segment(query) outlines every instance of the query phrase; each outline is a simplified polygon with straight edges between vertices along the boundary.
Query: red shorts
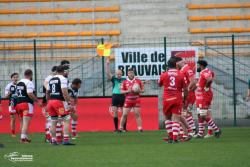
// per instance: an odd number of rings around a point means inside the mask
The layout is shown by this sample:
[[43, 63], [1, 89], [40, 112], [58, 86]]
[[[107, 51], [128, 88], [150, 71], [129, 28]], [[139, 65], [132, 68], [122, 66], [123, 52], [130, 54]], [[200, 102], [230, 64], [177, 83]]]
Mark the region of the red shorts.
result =
[[165, 116], [174, 114], [179, 115], [181, 114], [182, 108], [182, 100], [181, 100], [177, 98], [170, 97], [168, 98], [164, 98], [163, 101], [163, 113]]
[[33, 104], [24, 102], [22, 103], [20, 103], [16, 105], [15, 110], [16, 108], [16, 112], [20, 117], [27, 116], [32, 117], [33, 115]]
[[10, 115], [12, 115], [16, 114], [16, 106], [9, 106], [9, 111]]
[[198, 92], [196, 96], [196, 107], [202, 109], [209, 109], [211, 105], [213, 97], [213, 95], [212, 91], [207, 91], [209, 92], [202, 91], [204, 92]]
[[140, 99], [138, 98], [134, 100], [129, 100], [125, 99], [124, 107], [126, 108], [139, 107], [140, 107]]
[[49, 114], [49, 116], [53, 117], [64, 116], [69, 114], [68, 110], [68, 106], [66, 102], [65, 101], [57, 100], [49, 100], [47, 106], [47, 110]]

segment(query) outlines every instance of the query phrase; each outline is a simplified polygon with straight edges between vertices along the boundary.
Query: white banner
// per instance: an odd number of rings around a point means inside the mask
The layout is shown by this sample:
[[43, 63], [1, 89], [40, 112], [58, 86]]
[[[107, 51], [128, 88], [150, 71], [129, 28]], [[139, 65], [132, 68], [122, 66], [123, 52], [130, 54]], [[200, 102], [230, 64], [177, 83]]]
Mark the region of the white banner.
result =
[[178, 56], [183, 58], [192, 67], [195, 72], [196, 68], [195, 63], [197, 61], [198, 57], [198, 48], [194, 47], [167, 47], [167, 55], [165, 58], [164, 49], [165, 48], [119, 48], [115, 49], [115, 65], [116, 69], [119, 69], [123, 71], [123, 76], [126, 76], [129, 68], [133, 68], [137, 77], [143, 80], [158, 80], [160, 76], [160, 74], [164, 71], [165, 59], [166, 57], [168, 61], [171, 56]]

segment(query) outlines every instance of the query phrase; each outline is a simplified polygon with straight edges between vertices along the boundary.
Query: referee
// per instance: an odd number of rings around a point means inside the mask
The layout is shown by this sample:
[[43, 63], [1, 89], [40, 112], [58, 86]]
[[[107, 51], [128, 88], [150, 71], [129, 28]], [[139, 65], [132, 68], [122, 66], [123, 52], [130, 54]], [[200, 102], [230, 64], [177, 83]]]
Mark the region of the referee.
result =
[[[120, 107], [122, 108], [124, 104], [125, 98], [124, 94], [121, 94], [120, 87], [121, 87], [121, 83], [127, 78], [123, 77], [122, 76], [122, 71], [118, 69], [116, 72], [116, 76], [112, 75], [111, 71], [110, 70], [110, 64], [109, 59], [107, 59], [106, 64], [106, 72], [108, 80], [110, 80], [112, 83], [113, 88], [112, 91], [112, 110], [114, 118], [113, 117], [114, 122], [114, 126], [115, 128], [114, 132], [118, 132], [118, 108]], [[124, 127], [124, 131], [126, 131], [126, 123], [125, 121]]]

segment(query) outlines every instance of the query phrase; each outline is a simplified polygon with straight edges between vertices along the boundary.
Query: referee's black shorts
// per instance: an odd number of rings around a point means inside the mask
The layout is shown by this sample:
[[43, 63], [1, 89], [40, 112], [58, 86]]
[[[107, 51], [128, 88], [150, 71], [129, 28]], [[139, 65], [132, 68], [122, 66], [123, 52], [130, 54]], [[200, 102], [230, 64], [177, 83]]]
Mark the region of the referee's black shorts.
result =
[[119, 107], [123, 107], [125, 100], [125, 95], [121, 94], [113, 94], [112, 97], [112, 106]]

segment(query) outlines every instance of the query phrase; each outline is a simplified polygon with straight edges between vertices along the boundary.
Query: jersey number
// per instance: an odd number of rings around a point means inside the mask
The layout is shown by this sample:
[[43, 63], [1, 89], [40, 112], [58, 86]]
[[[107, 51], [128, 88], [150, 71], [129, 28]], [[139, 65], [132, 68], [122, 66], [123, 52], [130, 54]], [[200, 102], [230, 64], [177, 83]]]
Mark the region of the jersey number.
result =
[[56, 86], [55, 84], [52, 84], [52, 93], [55, 93], [56, 92], [56, 88], [55, 90]]
[[171, 76], [170, 79], [170, 86], [175, 86], [175, 77]]
[[16, 96], [21, 97], [24, 96], [22, 94], [22, 90], [18, 90], [17, 93], [18, 95]]

